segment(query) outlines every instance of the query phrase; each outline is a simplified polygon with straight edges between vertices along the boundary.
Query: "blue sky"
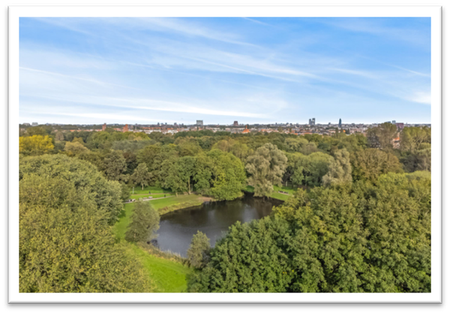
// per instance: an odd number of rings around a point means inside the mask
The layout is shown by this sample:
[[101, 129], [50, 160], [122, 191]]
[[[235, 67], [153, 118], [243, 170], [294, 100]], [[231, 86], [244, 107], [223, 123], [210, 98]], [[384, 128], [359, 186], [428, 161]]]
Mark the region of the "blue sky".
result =
[[431, 123], [430, 93], [431, 89], [431, 18], [252, 18], [20, 18], [20, 122], [59, 123], [130, 123], [151, 124], [159, 122], [192, 124], [199, 118], [206, 124], [230, 124], [237, 119], [241, 123], [307, 123], [309, 118], [316, 117], [316, 123], [337, 123], [340, 117], [344, 123], [369, 123], [393, 120], [410, 123]]

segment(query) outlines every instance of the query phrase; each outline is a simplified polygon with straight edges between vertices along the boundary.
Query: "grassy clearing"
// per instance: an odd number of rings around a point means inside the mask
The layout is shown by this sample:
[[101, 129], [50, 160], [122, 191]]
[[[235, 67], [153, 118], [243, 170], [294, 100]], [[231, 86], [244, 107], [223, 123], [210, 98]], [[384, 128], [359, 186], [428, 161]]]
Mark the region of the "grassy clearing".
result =
[[160, 215], [173, 211], [184, 208], [192, 207], [201, 205], [204, 202], [211, 199], [198, 195], [192, 194], [190, 195], [182, 195], [174, 197], [167, 198], [150, 201], [152, 206], [159, 211]]
[[[269, 196], [272, 198], [284, 201], [290, 198], [294, 194], [297, 189], [289, 186], [287, 187], [282, 187], [274, 186], [274, 192]], [[253, 193], [254, 192], [254, 188], [251, 186], [247, 185], [244, 191], [247, 192]], [[287, 195], [285, 194], [279, 193], [279, 191], [282, 191], [288, 193]]]
[[143, 248], [135, 244], [129, 243], [124, 240], [126, 230], [130, 221], [130, 217], [133, 211], [134, 203], [124, 204], [124, 210], [118, 221], [113, 228], [117, 239], [124, 242], [130, 249], [130, 253], [135, 255], [136, 259], [140, 260], [155, 286], [155, 292], [186, 292], [187, 286], [186, 276], [193, 270], [179, 262], [172, 260], [159, 257], [150, 254]]
[[133, 250], [136, 257], [140, 259], [156, 287], [154, 292], [187, 292], [187, 283], [186, 276], [192, 272], [190, 268], [178, 262], [154, 256], [145, 251], [145, 250], [137, 245], [129, 243]]

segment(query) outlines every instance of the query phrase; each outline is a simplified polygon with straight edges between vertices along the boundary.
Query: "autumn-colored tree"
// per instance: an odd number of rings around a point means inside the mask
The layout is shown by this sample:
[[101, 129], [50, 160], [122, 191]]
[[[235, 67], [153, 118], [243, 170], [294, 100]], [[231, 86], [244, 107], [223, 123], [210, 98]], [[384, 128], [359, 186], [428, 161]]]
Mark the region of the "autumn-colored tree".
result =
[[25, 156], [36, 156], [46, 154], [50, 152], [54, 149], [54, 144], [53, 146], [52, 139], [47, 135], [44, 136], [40, 135], [33, 135], [31, 136], [23, 137], [19, 137], [19, 152]]

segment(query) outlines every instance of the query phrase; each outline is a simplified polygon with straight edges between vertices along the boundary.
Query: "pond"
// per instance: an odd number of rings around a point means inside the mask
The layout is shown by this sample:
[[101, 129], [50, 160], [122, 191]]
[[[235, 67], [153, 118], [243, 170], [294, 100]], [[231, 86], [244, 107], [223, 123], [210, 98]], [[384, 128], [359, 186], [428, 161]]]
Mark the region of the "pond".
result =
[[198, 230], [206, 234], [209, 239], [212, 247], [227, 231], [229, 227], [237, 221], [244, 222], [248, 222], [254, 219], [260, 219], [270, 214], [273, 206], [281, 205], [281, 201], [270, 199], [255, 198], [249, 195], [246, 195], [242, 198], [231, 201], [216, 202], [206, 203], [198, 207], [189, 208], [166, 214], [161, 217], [160, 228], [158, 232], [157, 244], [161, 250], [177, 253], [184, 257], [190, 245], [192, 237]]

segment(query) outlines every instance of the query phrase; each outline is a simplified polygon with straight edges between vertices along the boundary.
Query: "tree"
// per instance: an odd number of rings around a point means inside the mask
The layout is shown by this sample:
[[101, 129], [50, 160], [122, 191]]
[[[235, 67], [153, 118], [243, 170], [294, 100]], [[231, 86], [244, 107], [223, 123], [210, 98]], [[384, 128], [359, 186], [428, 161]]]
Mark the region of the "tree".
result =
[[405, 127], [402, 131], [400, 135], [400, 146], [402, 151], [414, 153], [419, 150], [422, 144], [426, 143], [431, 144], [431, 128], [427, 127]]
[[140, 200], [135, 204], [133, 213], [130, 219], [131, 221], [128, 227], [128, 229], [125, 235], [125, 239], [130, 242], [146, 242], [156, 237], [155, 233], [159, 228], [160, 217], [157, 211], [151, 206], [149, 202], [145, 202]]
[[217, 242], [209, 254], [209, 260], [203, 268], [192, 276], [188, 284], [188, 290], [194, 292], [431, 292], [431, 177], [425, 173], [403, 174], [390, 173], [381, 176], [373, 183], [360, 181], [346, 185], [333, 185], [328, 188], [318, 186], [308, 191], [300, 190], [282, 205], [276, 208], [273, 215], [244, 224], [237, 223], [230, 227], [228, 234]]
[[327, 154], [319, 152], [314, 152], [307, 156], [300, 154], [297, 155], [295, 162], [293, 166], [293, 172], [291, 180], [294, 185], [302, 185], [312, 187], [321, 185], [323, 177], [328, 173], [329, 167], [333, 160], [333, 157]]
[[112, 151], [105, 156], [102, 167], [104, 170], [105, 175], [107, 179], [112, 180], [118, 181], [122, 181], [126, 182], [128, 178], [126, 174], [127, 166], [126, 161], [121, 152], [117, 151]]
[[198, 231], [193, 237], [191, 241], [191, 245], [187, 251], [187, 258], [189, 261], [191, 266], [198, 268], [202, 268], [206, 265], [208, 257], [208, 252], [210, 249], [210, 241], [207, 236], [203, 232]]
[[282, 177], [287, 165], [287, 159], [284, 153], [273, 145], [274, 144], [267, 143], [256, 150], [255, 153], [247, 158], [246, 169], [250, 176], [248, 180], [249, 185], [254, 186], [255, 196], [269, 196], [273, 190], [273, 185], [281, 184]]
[[25, 156], [36, 156], [46, 154], [50, 152], [54, 149], [54, 144], [53, 146], [52, 139], [47, 135], [44, 136], [40, 135], [34, 135], [26, 137], [19, 137], [19, 152]]
[[131, 180], [136, 184], [137, 184], [141, 185], [142, 191], [144, 187], [145, 186], [149, 184], [150, 174], [148, 171], [147, 165], [144, 163], [140, 163], [134, 171], [131, 177]]
[[334, 184], [338, 184], [347, 183], [352, 181], [352, 169], [350, 161], [350, 155], [347, 150], [343, 149], [336, 152], [334, 158], [329, 167], [328, 173], [323, 177], [323, 185], [328, 186]]
[[352, 168], [352, 172], [353, 180], [367, 180], [375, 182], [379, 175], [388, 173], [389, 172], [395, 172], [397, 173], [402, 172], [402, 168], [401, 164], [398, 159], [393, 153], [389, 152], [382, 151], [378, 149], [374, 148], [369, 148], [369, 149], [358, 151], [352, 154], [351, 158]]
[[64, 149], [65, 152], [70, 156], [74, 156], [89, 151], [89, 149], [87, 148], [82, 144], [78, 142], [66, 142]]
[[58, 141], [64, 141], [64, 135], [61, 131], [57, 131], [55, 135], [55, 140]]
[[402, 162], [407, 172], [411, 172], [423, 170], [427, 171], [431, 171], [431, 145], [427, 143], [423, 143], [420, 148], [413, 153], [407, 151], [406, 155], [401, 158], [401, 162]]
[[388, 122], [381, 124], [377, 127], [372, 127], [367, 130], [367, 137], [368, 143], [371, 148], [379, 148], [383, 150], [388, 149], [392, 149], [393, 145], [392, 144], [393, 139], [395, 138], [397, 133], [397, 129], [396, 125]]
[[212, 165], [211, 180], [211, 188], [206, 192], [217, 200], [232, 200], [243, 195], [242, 190], [245, 186], [246, 178], [244, 166], [239, 158], [230, 153], [225, 153], [218, 150], [211, 150], [208, 154]]
[[[150, 292], [152, 288], [142, 264], [129, 254], [129, 250], [115, 241], [111, 227], [107, 225], [109, 214], [106, 209], [99, 209], [95, 199], [96, 195], [90, 190], [77, 187], [75, 182], [64, 175], [52, 176], [33, 173], [24, 176], [19, 183], [19, 292]], [[84, 174], [79, 173], [81, 169], [76, 171], [75, 176]]]
[[193, 179], [195, 175], [195, 158], [191, 156], [186, 156], [177, 159], [170, 166], [166, 179], [166, 186], [176, 193], [185, 192], [191, 193], [191, 186], [193, 186]]
[[115, 223], [123, 207], [122, 202], [120, 197], [121, 193], [121, 188], [118, 182], [109, 181], [94, 167], [88, 162], [62, 155], [42, 155], [44, 156], [27, 157], [20, 160], [19, 167], [19, 180], [22, 180], [28, 176], [32, 175], [36, 175], [44, 177], [57, 178], [63, 178], [73, 183], [78, 192], [88, 191], [87, 197], [90, 197], [96, 204], [98, 210], [106, 212], [108, 216], [108, 221], [110, 225]]

